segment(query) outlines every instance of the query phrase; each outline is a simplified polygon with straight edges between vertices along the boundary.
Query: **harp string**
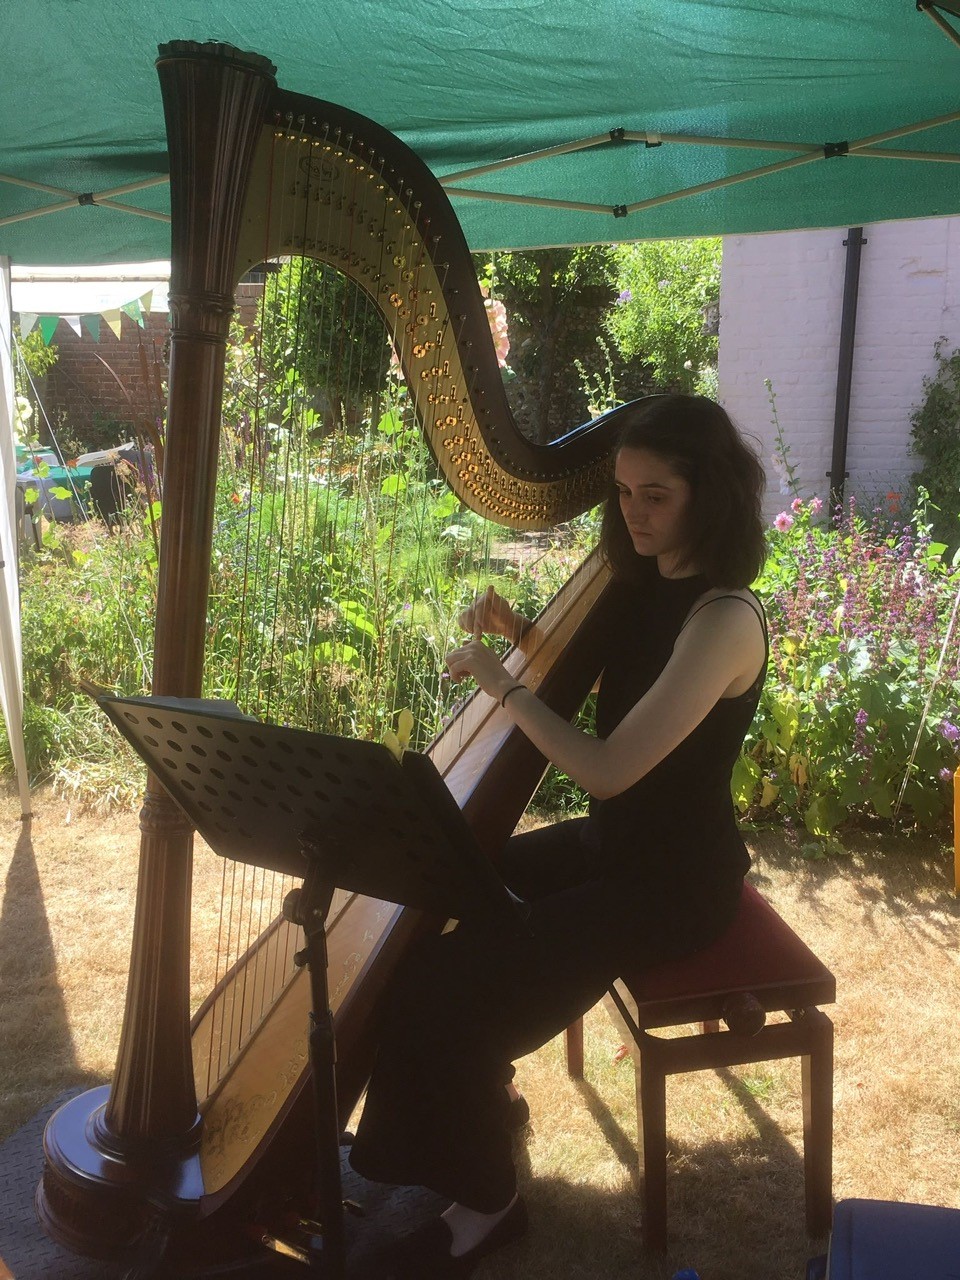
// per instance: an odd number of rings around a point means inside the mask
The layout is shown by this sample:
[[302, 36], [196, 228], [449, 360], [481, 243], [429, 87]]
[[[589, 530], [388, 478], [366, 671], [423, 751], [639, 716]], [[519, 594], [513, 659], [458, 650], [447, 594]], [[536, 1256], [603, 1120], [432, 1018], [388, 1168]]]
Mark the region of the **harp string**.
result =
[[[249, 431], [228, 436], [247, 515], [242, 554], [243, 610], [238, 630], [232, 694], [244, 710], [266, 718], [378, 739], [403, 707], [412, 704], [422, 747], [462, 694], [435, 679], [444, 651], [459, 634], [456, 615], [482, 588], [496, 530], [472, 513], [460, 521], [469, 536], [437, 538], [441, 523], [434, 514], [438, 486], [432, 460], [403, 464], [400, 445], [411, 427], [411, 412], [399, 396], [369, 381], [363, 357], [372, 314], [380, 315], [367, 291], [324, 263], [282, 257], [278, 274], [310, 284], [315, 296], [297, 295], [285, 314], [276, 305], [278, 277], [270, 275], [264, 292]], [[216, 984], [226, 985], [206, 1072], [208, 1092], [263, 1019], [292, 973], [292, 925], [273, 923], [292, 881], [235, 867], [232, 882], [225, 884]], [[358, 199], [359, 175], [350, 171], [341, 197], [298, 161], [312, 153], [284, 142], [273, 162], [281, 166], [280, 190], [292, 193], [298, 181], [306, 181], [308, 200], [299, 199], [297, 225], [304, 242], [333, 242], [334, 202]], [[316, 408], [297, 373], [304, 359], [320, 369], [323, 336], [336, 339], [326, 367], [329, 391], [324, 432], [318, 438]], [[411, 215], [395, 238], [392, 256], [415, 290], [422, 276]], [[417, 331], [399, 308], [383, 330], [382, 348], [390, 338], [406, 369]], [[441, 376], [433, 369], [429, 386], [440, 414], [446, 413]], [[437, 318], [439, 348], [452, 324], [462, 336], [459, 319]], [[380, 211], [382, 267], [388, 241], [386, 204]], [[380, 493], [385, 481], [406, 471], [408, 484]], [[461, 593], [449, 589], [450, 568], [461, 565]], [[391, 434], [378, 429], [387, 409], [395, 415]], [[267, 353], [289, 352], [284, 369]], [[468, 730], [466, 719], [456, 728], [461, 745]], [[398, 625], [404, 613], [412, 625], [407, 631]], [[357, 650], [358, 666], [352, 666], [348, 649]]]

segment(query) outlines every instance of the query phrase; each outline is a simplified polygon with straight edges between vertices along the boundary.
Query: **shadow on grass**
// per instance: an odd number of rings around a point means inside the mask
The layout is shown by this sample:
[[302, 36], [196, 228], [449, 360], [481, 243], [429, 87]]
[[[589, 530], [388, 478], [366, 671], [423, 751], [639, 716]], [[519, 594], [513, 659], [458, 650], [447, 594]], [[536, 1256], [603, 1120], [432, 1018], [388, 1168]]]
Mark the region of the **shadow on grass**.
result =
[[782, 830], [745, 832], [745, 839], [755, 856], [751, 879], [762, 892], [770, 885], [770, 870], [787, 872], [797, 885], [798, 897], [811, 912], [830, 924], [830, 908], [824, 898], [837, 879], [850, 885], [862, 910], [862, 923], [868, 927], [877, 912], [894, 919], [908, 932], [914, 932], [931, 942], [954, 946], [960, 924], [960, 898], [954, 892], [953, 854], [936, 835], [911, 833], [897, 834], [856, 831], [843, 835], [844, 853], [813, 859], [804, 855], [801, 845]]
[[57, 970], [56, 958], [32, 841], [31, 818], [23, 819], [4, 887], [0, 917], [0, 1040], [0, 1142], [52, 1098], [70, 1087], [103, 1083], [102, 1079], [80, 1070]]
[[558, 1178], [521, 1179], [521, 1189], [529, 1209], [531, 1230], [522, 1242], [491, 1258], [478, 1269], [475, 1280], [670, 1280], [680, 1268], [693, 1268], [706, 1280], [762, 1280], [802, 1278], [807, 1259], [823, 1251], [823, 1242], [808, 1239], [805, 1233], [801, 1163], [794, 1153], [791, 1168], [785, 1172], [760, 1138], [744, 1143], [675, 1147], [670, 1156], [682, 1167], [670, 1170], [668, 1248], [663, 1254], [649, 1252], [642, 1245], [639, 1206], [633, 1184], [615, 1191]]
[[806, 1236], [803, 1159], [775, 1119], [736, 1072], [724, 1069], [715, 1073], [745, 1115], [754, 1132], [748, 1139], [693, 1144], [668, 1136], [668, 1250], [660, 1255], [644, 1249], [640, 1227], [641, 1179], [635, 1138], [625, 1130], [595, 1088], [586, 1080], [574, 1082], [576, 1090], [626, 1176], [624, 1189], [607, 1193], [555, 1179], [532, 1179], [523, 1146], [517, 1145], [518, 1170], [531, 1213], [533, 1232], [512, 1264], [507, 1258], [482, 1270], [477, 1280], [532, 1280], [562, 1275], [565, 1280], [621, 1277], [636, 1280], [667, 1280], [681, 1267], [692, 1267], [713, 1280], [767, 1280], [771, 1276], [802, 1276], [808, 1258], [822, 1251], [823, 1243]]

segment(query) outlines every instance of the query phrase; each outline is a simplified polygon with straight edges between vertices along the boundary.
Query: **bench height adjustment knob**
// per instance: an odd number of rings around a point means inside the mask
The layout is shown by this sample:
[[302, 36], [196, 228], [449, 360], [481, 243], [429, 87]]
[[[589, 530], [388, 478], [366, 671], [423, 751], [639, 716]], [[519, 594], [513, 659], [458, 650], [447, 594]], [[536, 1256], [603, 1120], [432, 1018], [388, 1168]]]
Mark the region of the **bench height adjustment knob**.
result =
[[724, 1005], [722, 1018], [731, 1031], [740, 1035], [750, 1036], [758, 1034], [764, 1027], [766, 1019], [765, 1011], [755, 996], [747, 992], [741, 992], [730, 996]]

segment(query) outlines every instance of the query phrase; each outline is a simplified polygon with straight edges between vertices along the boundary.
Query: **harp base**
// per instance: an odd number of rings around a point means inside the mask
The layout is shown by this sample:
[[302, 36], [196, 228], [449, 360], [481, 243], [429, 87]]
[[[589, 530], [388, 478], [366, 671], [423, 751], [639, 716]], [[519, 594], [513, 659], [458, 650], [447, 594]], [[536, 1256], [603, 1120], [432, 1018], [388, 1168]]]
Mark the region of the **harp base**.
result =
[[[199, 1160], [195, 1147], [186, 1152], [160, 1152], [152, 1145], [148, 1169], [145, 1155], [130, 1151], [120, 1154], [111, 1144], [102, 1120], [110, 1089], [105, 1086], [74, 1097], [60, 1108], [48, 1122], [44, 1135], [44, 1172], [36, 1197], [37, 1215], [44, 1230], [59, 1244], [74, 1253], [97, 1258], [131, 1257], [163, 1251], [172, 1230], [194, 1221], [203, 1188]], [[145, 1181], [151, 1190], [144, 1195]]]

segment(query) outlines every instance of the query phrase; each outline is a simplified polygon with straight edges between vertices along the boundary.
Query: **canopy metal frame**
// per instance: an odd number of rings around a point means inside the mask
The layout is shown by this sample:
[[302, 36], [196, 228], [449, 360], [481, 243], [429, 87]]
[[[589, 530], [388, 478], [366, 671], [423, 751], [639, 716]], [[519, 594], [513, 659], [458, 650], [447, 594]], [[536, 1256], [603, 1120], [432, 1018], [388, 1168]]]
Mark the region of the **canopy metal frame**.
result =
[[168, 184], [170, 175], [162, 175], [140, 180], [97, 192], [72, 192], [66, 189], [0, 173], [0, 182], [30, 190], [63, 197], [55, 203], [20, 212], [0, 219], [0, 227], [23, 221], [29, 220], [81, 206], [95, 206], [169, 223], [171, 215], [158, 211], [146, 209], [117, 201], [114, 197]]
[[[955, 111], [850, 141], [820, 142], [682, 134], [614, 127], [605, 132], [453, 172], [439, 178], [451, 198], [583, 212], [620, 221], [636, 213], [769, 176], [820, 161], [859, 158], [943, 164], [960, 164], [960, 153], [901, 149], [881, 145], [897, 139], [960, 121], [960, 111]], [[665, 146], [715, 147], [789, 153], [788, 158], [695, 185], [633, 201], [610, 204], [485, 189], [462, 185], [474, 179], [588, 150], [634, 144], [650, 149]], [[0, 182], [59, 197], [57, 201], [0, 218], [1, 227], [82, 206], [101, 207], [169, 224], [170, 214], [121, 202], [117, 197], [169, 183], [166, 173], [97, 192], [78, 192], [1, 173]], [[960, 0], [915, 0], [918, 11], [927, 15], [953, 43], [960, 47], [960, 34], [939, 10], [960, 18]]]
[[[960, 120], [959, 110], [855, 140], [829, 143], [794, 142], [764, 139], [747, 139], [637, 131], [617, 127], [604, 134], [596, 135], [449, 174], [439, 180], [450, 196], [589, 212], [621, 219], [631, 214], [733, 185], [753, 180], [818, 161], [852, 157], [960, 164], [960, 153], [917, 151], [884, 148], [877, 145]], [[634, 142], [651, 148], [669, 144], [792, 152], [790, 158], [675, 191], [632, 202], [614, 205], [536, 197], [464, 187], [458, 184], [470, 179], [592, 148], [618, 146]]]

